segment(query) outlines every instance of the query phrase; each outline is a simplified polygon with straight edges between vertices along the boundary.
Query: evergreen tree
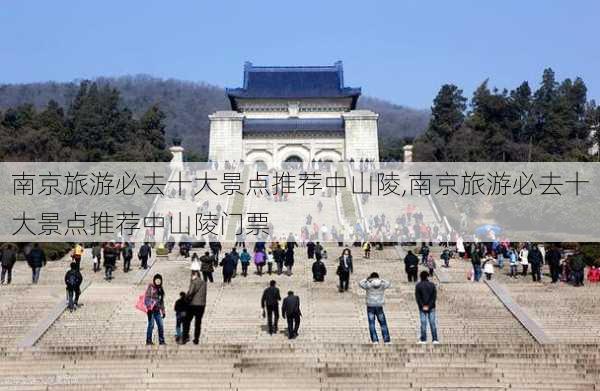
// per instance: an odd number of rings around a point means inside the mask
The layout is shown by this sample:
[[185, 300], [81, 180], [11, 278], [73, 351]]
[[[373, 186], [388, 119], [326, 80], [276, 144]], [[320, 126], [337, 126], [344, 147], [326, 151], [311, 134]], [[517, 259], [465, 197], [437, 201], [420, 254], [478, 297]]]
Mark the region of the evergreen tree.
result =
[[422, 161], [428, 160], [439, 161], [443, 161], [447, 160], [447, 145], [454, 133], [462, 126], [465, 116], [466, 103], [467, 99], [462, 95], [462, 91], [457, 86], [449, 84], [444, 84], [438, 93], [431, 109], [432, 114], [429, 125], [424, 135], [417, 140], [415, 147], [417, 154], [417, 158]]

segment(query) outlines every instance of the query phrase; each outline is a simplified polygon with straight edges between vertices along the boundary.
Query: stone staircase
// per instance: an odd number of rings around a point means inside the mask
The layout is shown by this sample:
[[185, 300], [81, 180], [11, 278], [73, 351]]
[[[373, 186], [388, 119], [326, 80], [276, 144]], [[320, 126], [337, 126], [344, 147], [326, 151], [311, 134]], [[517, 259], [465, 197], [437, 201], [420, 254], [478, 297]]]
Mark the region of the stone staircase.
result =
[[[25, 265], [19, 265], [15, 271], [16, 285], [1, 287], [0, 313], [4, 321], [0, 343], [0, 390], [226, 390], [263, 390], [267, 389], [340, 390], [384, 389], [405, 390], [597, 390], [600, 382], [600, 325], [592, 320], [598, 313], [586, 311], [587, 305], [595, 305], [600, 288], [592, 286], [581, 289], [562, 287], [557, 291], [579, 299], [579, 292], [593, 298], [578, 305], [563, 304], [573, 309], [563, 317], [573, 322], [554, 323], [540, 315], [538, 320], [555, 339], [555, 344], [539, 345], [484, 283], [470, 283], [464, 277], [470, 262], [453, 261], [450, 268], [451, 282], [439, 285], [437, 310], [441, 345], [417, 345], [418, 315], [414, 298], [414, 285], [406, 282], [403, 264], [390, 247], [381, 252], [374, 249], [371, 260], [363, 259], [359, 249], [353, 249], [355, 269], [348, 293], [337, 292], [336, 260], [341, 248], [328, 246], [328, 274], [324, 283], [313, 283], [304, 247], [297, 250], [293, 276], [262, 275], [237, 276], [228, 287], [220, 282], [220, 268], [215, 273], [215, 283], [209, 284], [208, 299], [200, 345], [177, 346], [173, 340], [175, 324], [172, 306], [179, 291], [188, 289], [189, 262], [159, 259], [137, 285], [136, 272], [126, 275], [118, 271], [111, 283], [91, 275], [91, 270], [84, 267], [84, 278], [94, 281], [80, 298], [84, 306], [73, 313], [64, 312], [32, 349], [17, 349], [13, 341], [20, 336], [18, 327], [25, 329], [37, 318], [45, 316], [33, 299], [41, 298], [42, 308], [65, 298], [61, 279], [68, 261], [53, 262], [45, 269], [39, 286], [27, 286]], [[300, 296], [303, 314], [299, 338], [289, 342], [284, 333], [268, 336], [260, 309], [260, 295], [270, 279], [276, 279], [283, 296], [290, 288]], [[392, 281], [392, 287], [386, 294], [385, 309], [392, 340], [390, 345], [373, 345], [369, 343], [364, 294], [356, 282], [373, 271]], [[144, 346], [146, 316], [134, 308], [135, 301], [155, 273], [162, 273], [165, 284], [168, 313], [164, 323], [168, 346]], [[523, 298], [537, 297], [546, 304], [542, 307], [557, 315], [561, 308], [560, 299], [530, 283], [508, 287], [515, 300], [529, 310], [530, 303]], [[559, 331], [577, 327], [579, 318], [584, 319], [577, 331], [583, 338], [557, 337]], [[284, 329], [285, 321], [280, 319], [280, 330]]]

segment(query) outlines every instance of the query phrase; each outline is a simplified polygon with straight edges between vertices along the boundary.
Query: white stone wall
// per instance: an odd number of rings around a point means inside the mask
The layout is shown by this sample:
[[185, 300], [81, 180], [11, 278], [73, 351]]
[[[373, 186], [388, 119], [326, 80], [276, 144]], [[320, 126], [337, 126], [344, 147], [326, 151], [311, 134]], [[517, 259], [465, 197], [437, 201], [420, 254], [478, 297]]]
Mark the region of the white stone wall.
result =
[[378, 128], [377, 124], [378, 118], [378, 114], [368, 110], [354, 110], [343, 114], [345, 125], [345, 160], [353, 159], [357, 161], [361, 159], [367, 159], [377, 161], [379, 160], [378, 139]]
[[314, 160], [330, 160], [336, 162], [342, 160], [344, 155], [344, 138], [340, 137], [320, 137], [306, 135], [293, 137], [287, 136], [271, 136], [263, 138], [256, 137], [244, 138], [243, 143], [243, 152], [246, 157], [245, 162], [255, 162], [260, 161], [264, 162], [271, 167], [279, 167], [281, 162], [283, 162], [291, 156], [299, 156], [305, 163]]
[[212, 161], [238, 161], [244, 158], [242, 148], [242, 128], [244, 115], [234, 111], [219, 111], [209, 116], [210, 124], [209, 153], [209, 159]]
[[345, 137], [324, 136], [317, 133], [301, 135], [271, 135], [263, 137], [255, 136], [243, 137], [243, 118], [289, 118], [289, 112], [255, 112], [251, 111], [243, 113], [232, 111], [219, 111], [209, 116], [210, 124], [209, 159], [215, 161], [236, 161], [243, 160], [248, 162], [263, 161], [270, 166], [277, 166], [291, 156], [296, 155], [306, 162], [316, 159], [336, 161], [353, 159], [357, 161], [361, 159], [379, 160], [378, 132], [377, 123], [379, 114], [366, 110], [354, 110], [347, 112], [297, 112], [299, 118], [336, 118], [343, 117], [345, 124]]

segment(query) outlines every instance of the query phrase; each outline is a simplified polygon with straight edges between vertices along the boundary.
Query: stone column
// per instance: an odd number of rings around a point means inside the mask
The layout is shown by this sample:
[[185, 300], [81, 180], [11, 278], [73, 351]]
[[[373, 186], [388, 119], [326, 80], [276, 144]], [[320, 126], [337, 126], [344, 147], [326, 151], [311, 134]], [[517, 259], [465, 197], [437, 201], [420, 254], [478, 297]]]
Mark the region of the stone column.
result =
[[210, 125], [209, 152], [209, 160], [222, 162], [226, 160], [233, 161], [239, 161], [244, 159], [243, 150], [242, 132], [244, 115], [235, 111], [218, 111], [213, 114], [209, 115]]
[[176, 145], [169, 148], [169, 149], [173, 156], [171, 161], [170, 162], [170, 166], [172, 170], [182, 170], [183, 168], [183, 154], [184, 148], [178, 145]]
[[404, 158], [403, 159], [405, 163], [409, 163], [413, 161], [413, 145], [405, 145], [403, 148], [403, 154]]
[[345, 122], [345, 153], [344, 160], [354, 159], [356, 161], [367, 159], [371, 161], [379, 161], [378, 128], [377, 124], [378, 118], [378, 114], [368, 110], [354, 110], [349, 112], [342, 114]]

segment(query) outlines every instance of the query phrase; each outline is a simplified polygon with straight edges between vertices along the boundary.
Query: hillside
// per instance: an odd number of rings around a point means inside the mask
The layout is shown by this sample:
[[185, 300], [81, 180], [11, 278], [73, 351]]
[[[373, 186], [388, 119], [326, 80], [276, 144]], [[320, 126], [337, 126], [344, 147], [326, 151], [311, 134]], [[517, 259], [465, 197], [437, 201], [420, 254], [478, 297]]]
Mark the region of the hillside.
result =
[[[166, 120], [167, 140], [176, 135], [182, 136], [184, 144], [187, 148], [201, 154], [206, 154], [208, 145], [208, 115], [215, 111], [228, 109], [229, 105], [223, 88], [203, 83], [170, 79], [166, 80], [145, 75], [138, 75], [115, 78], [100, 78], [96, 80], [99, 84], [109, 84], [119, 90], [125, 105], [139, 115], [149, 108], [152, 104], [157, 103], [167, 116]], [[413, 137], [423, 132], [429, 119], [429, 113], [425, 110], [416, 110], [371, 97], [361, 97], [358, 106], [380, 113], [379, 135], [382, 139]], [[65, 83], [50, 82], [0, 85], [0, 110], [26, 103], [30, 103], [39, 108], [45, 106], [49, 100], [54, 99], [63, 107], [67, 106], [77, 91], [79, 81]]]

